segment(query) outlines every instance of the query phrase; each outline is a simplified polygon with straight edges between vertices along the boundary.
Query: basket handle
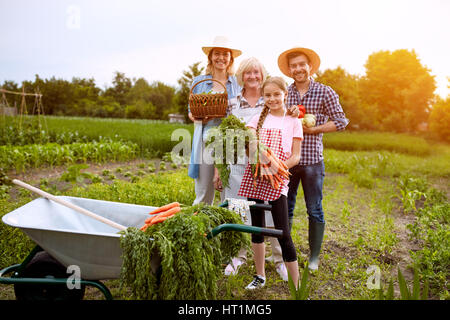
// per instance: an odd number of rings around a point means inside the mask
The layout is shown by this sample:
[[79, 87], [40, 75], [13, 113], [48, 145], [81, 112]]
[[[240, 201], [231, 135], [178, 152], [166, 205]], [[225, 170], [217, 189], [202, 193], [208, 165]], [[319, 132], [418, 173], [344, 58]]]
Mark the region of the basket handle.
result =
[[190, 92], [191, 95], [193, 90], [199, 83], [201, 83], [207, 81], [215, 81], [221, 84], [224, 89], [225, 89], [225, 93], [227, 93], [227, 90], [225, 85], [223, 85], [223, 83], [217, 80], [212, 78], [208, 78], [208, 79], [201, 80], [194, 84], [191, 89]]

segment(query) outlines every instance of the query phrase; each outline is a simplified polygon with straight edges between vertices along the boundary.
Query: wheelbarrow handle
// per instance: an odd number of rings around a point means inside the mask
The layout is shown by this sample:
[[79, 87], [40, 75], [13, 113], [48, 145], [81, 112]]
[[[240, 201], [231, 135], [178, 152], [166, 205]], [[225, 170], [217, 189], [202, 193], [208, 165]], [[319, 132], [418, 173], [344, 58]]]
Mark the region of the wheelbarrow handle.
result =
[[122, 231], [128, 228], [108, 219], [83, 208], [57, 197], [42, 190], [16, 179], [11, 181], [17, 185], [29, 190], [43, 197], [53, 201], [67, 207], [72, 209], [80, 213], [95, 219], [108, 225], [112, 227]]
[[261, 235], [266, 236], [275, 237], [279, 238], [283, 236], [283, 231], [277, 229], [263, 228], [254, 226], [250, 226], [241, 224], [222, 224], [212, 229], [210, 233], [207, 236], [208, 240], [215, 236], [224, 231], [236, 231], [241, 232], [252, 233]]

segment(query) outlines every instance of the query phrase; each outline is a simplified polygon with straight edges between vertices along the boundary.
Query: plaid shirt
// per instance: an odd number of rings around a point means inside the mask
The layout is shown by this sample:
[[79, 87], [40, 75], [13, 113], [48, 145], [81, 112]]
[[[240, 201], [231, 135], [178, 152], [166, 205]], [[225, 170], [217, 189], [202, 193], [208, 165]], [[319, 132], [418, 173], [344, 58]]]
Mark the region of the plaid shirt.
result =
[[[242, 92], [237, 98], [239, 102], [238, 107], [242, 109], [248, 108], [252, 108], [252, 106], [251, 106], [243, 95]], [[256, 103], [257, 104], [253, 107], [256, 108], [260, 108], [264, 107], [264, 98], [261, 96]]]
[[[288, 87], [287, 105], [289, 106], [301, 104], [305, 106], [307, 114], [314, 114], [316, 117], [316, 126], [324, 124], [330, 120], [334, 122], [338, 131], [343, 131], [350, 121], [345, 116], [344, 112], [339, 102], [339, 97], [333, 89], [310, 78], [310, 83], [308, 91], [301, 97], [294, 83]], [[323, 133], [313, 135], [304, 133], [304, 138], [301, 149], [301, 154], [300, 165], [309, 165], [314, 164], [324, 159], [323, 154]]]

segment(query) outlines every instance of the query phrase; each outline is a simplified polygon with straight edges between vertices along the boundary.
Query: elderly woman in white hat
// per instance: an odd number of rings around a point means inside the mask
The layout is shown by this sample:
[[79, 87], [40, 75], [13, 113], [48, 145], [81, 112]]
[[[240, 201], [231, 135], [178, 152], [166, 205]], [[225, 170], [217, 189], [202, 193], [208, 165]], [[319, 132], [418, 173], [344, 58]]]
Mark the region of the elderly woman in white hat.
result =
[[[207, 81], [200, 83], [194, 87], [193, 92], [195, 94], [206, 92], [223, 92], [225, 85], [228, 96], [228, 103], [230, 111], [236, 103], [237, 105], [237, 96], [240, 92], [240, 88], [233, 73], [233, 67], [234, 59], [243, 53], [239, 50], [232, 47], [226, 37], [219, 36], [214, 39], [213, 45], [202, 47], [203, 52], [208, 56], [208, 62], [205, 75], [200, 75], [194, 79], [191, 87], [200, 81], [207, 79], [213, 79], [221, 82], [223, 86], [219, 83], [215, 81]], [[205, 162], [202, 151], [206, 148], [204, 143], [209, 129], [219, 125], [221, 120], [216, 118], [212, 119], [205, 118], [199, 119], [194, 118], [189, 110], [189, 118], [195, 123], [191, 159], [188, 170], [188, 175], [195, 180], [195, 189], [196, 197], [193, 204], [202, 203], [212, 205], [214, 200], [214, 195], [215, 191], [213, 183], [214, 171], [215, 171], [214, 164]]]

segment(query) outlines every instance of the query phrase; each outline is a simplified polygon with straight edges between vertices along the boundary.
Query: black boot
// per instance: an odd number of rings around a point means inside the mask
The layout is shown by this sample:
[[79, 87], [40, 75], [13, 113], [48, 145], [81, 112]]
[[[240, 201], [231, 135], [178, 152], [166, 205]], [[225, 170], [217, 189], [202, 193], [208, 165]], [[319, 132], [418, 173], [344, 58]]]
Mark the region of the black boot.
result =
[[322, 223], [309, 219], [309, 240], [310, 256], [308, 266], [310, 270], [317, 270], [319, 263], [319, 256], [323, 239], [325, 226], [325, 222]]

